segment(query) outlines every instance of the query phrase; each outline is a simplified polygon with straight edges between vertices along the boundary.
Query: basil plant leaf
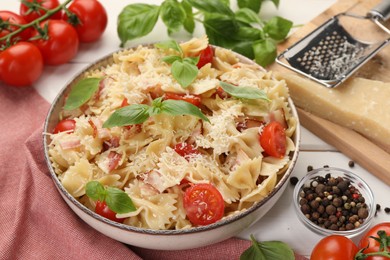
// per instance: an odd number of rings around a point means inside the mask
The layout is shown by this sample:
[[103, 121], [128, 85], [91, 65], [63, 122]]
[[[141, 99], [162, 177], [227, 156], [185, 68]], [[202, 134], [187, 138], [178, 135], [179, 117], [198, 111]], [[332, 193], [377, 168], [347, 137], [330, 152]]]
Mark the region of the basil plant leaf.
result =
[[117, 188], [111, 187], [107, 187], [107, 190], [106, 203], [109, 208], [116, 213], [121, 214], [131, 212], [136, 210], [136, 208], [128, 194], [126, 193], [122, 190]]
[[98, 200], [103, 201], [105, 200], [106, 192], [104, 187], [100, 182], [96, 181], [91, 181], [86, 184], [86, 195], [90, 198], [95, 201]]
[[149, 107], [148, 105], [140, 104], [134, 104], [119, 109], [114, 112], [108, 119], [108, 120], [104, 122], [103, 126], [104, 128], [108, 128], [118, 126], [123, 126], [143, 123], [144, 122], [149, 118]]
[[275, 61], [277, 54], [276, 44], [272, 41], [269, 39], [266, 39], [255, 42], [253, 45], [253, 47], [255, 58], [255, 62], [264, 67], [271, 64]]
[[280, 1], [281, 0], [271, 0], [278, 9]]
[[160, 13], [162, 20], [167, 27], [168, 29], [168, 33], [171, 34], [178, 31], [183, 25], [184, 22], [186, 18], [186, 13], [184, 9], [181, 4], [178, 3], [177, 0], [166, 0], [162, 3]]
[[254, 259], [259, 260], [294, 260], [295, 258], [293, 250], [285, 243], [278, 241], [273, 241], [257, 242], [251, 234], [252, 246], [243, 252], [240, 257], [240, 260], [250, 260]]
[[195, 116], [205, 121], [210, 122], [208, 118], [204, 115], [198, 107], [188, 102], [180, 100], [173, 100], [169, 99], [162, 102], [162, 113], [167, 113], [173, 115], [190, 115]]
[[231, 95], [232, 96], [237, 98], [250, 99], [260, 99], [264, 100], [269, 101], [268, 97], [264, 91], [257, 88], [251, 87], [246, 87], [240, 86], [238, 87], [228, 83], [220, 81], [220, 85], [224, 91]]
[[210, 13], [218, 13], [227, 15], [233, 18], [234, 14], [234, 13], [230, 8], [224, 1], [220, 0], [188, 0], [189, 3], [194, 7], [199, 10], [203, 12]]
[[183, 59], [183, 62], [185, 62], [195, 65], [197, 65], [199, 61], [200, 57], [201, 56], [196, 56], [198, 57], [187, 57]]
[[165, 49], [166, 50], [171, 49], [175, 50], [180, 53], [180, 56], [183, 56], [183, 52], [179, 44], [174, 40], [170, 39], [171, 40], [164, 41], [154, 44], [154, 46], [161, 49]]
[[89, 100], [98, 89], [101, 78], [86, 78], [77, 82], [72, 88], [67, 98], [64, 106], [64, 110], [72, 110], [78, 108]]
[[248, 8], [252, 10], [253, 12], [258, 13], [259, 13], [260, 9], [261, 9], [261, 5], [263, 1], [264, 0], [237, 0], [238, 7], [241, 8]]
[[122, 46], [128, 41], [134, 39], [139, 38], [148, 34], [152, 31], [158, 19], [160, 11], [160, 7], [156, 5], [142, 4], [130, 4], [125, 7], [121, 12], [118, 17], [117, 28], [118, 35], [121, 41]]
[[235, 18], [239, 21], [249, 24], [260, 24], [262, 23], [258, 14], [251, 9], [247, 8], [242, 8], [235, 12]]
[[172, 65], [171, 71], [173, 76], [183, 88], [185, 88], [189, 86], [196, 78], [198, 74], [198, 70], [197, 66], [191, 63], [183, 61], [183, 62], [176, 60]]
[[184, 19], [183, 26], [185, 30], [191, 34], [194, 32], [195, 26], [195, 22], [191, 4], [186, 0], [182, 0], [181, 4], [186, 14], [186, 18]]
[[162, 61], [167, 62], [165, 63], [171, 64], [177, 60], [179, 60], [179, 61], [183, 59], [179, 56], [171, 55], [173, 56], [166, 56], [162, 58]]
[[271, 18], [265, 25], [263, 29], [265, 33], [269, 35], [272, 39], [277, 40], [282, 40], [286, 38], [291, 29], [293, 25], [291, 21], [278, 16], [274, 16], [276, 17]]

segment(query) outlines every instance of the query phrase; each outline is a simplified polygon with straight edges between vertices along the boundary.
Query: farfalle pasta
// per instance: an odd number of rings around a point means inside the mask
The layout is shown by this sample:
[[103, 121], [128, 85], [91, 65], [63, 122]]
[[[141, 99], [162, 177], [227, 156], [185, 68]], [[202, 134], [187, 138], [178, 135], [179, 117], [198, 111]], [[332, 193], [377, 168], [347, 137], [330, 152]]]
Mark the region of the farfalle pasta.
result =
[[[125, 224], [147, 229], [184, 229], [196, 226], [188, 218], [183, 198], [186, 189], [192, 185], [209, 184], [216, 188], [223, 198], [224, 208], [223, 219], [245, 210], [268, 196], [286, 170], [290, 162], [290, 155], [296, 148], [292, 139], [297, 123], [288, 104], [288, 90], [284, 81], [275, 80], [271, 72], [266, 71], [259, 66], [242, 62], [232, 51], [215, 47], [212, 62], [201, 67], [194, 81], [184, 89], [172, 75], [171, 64], [163, 61], [164, 57], [174, 54], [174, 50], [157, 48], [153, 46], [140, 46], [133, 49], [123, 50], [113, 55], [111, 64], [85, 73], [84, 78], [100, 78], [99, 89], [85, 104], [76, 109], [61, 111], [60, 117], [75, 120], [74, 130], [50, 134], [49, 154], [53, 168], [67, 191], [87, 207], [94, 211], [95, 202], [86, 195], [86, 184], [91, 181], [97, 181], [106, 186], [119, 188], [129, 195], [136, 207], [135, 211], [117, 214], [117, 218], [123, 218]], [[169, 95], [176, 95], [185, 101], [196, 99], [197, 105], [208, 121], [190, 114], [176, 115], [165, 113], [152, 115], [142, 123], [122, 126], [104, 127], [105, 123], [116, 110], [129, 105], [140, 104], [149, 105], [158, 98], [167, 99]], [[279, 157], [269, 156], [264, 150], [259, 140], [265, 125], [277, 120], [285, 129], [286, 147], [283, 155]], [[238, 88], [256, 89], [264, 92], [267, 98], [252, 99], [235, 97], [221, 88], [221, 81]], [[196, 57], [208, 44], [207, 38], [203, 37], [180, 44], [184, 57]], [[191, 146], [191, 152], [183, 155], [183, 150]]]

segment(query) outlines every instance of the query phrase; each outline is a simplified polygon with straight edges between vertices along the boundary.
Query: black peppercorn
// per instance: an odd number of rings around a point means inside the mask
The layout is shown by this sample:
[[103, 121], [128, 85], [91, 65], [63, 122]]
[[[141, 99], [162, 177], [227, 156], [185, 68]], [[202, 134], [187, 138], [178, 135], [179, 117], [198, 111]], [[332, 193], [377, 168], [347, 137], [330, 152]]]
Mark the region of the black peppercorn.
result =
[[294, 187], [298, 182], [298, 178], [294, 176], [290, 178], [290, 185], [291, 183]]
[[387, 207], [383, 210], [387, 213], [390, 213], [390, 208]]
[[309, 172], [313, 170], [313, 166], [309, 165], [308, 167], [307, 165], [307, 171]]
[[349, 161], [348, 165], [350, 166], [348, 167], [352, 167], [350, 168], [354, 167], [355, 164], [354, 161], [350, 160], [352, 161]]

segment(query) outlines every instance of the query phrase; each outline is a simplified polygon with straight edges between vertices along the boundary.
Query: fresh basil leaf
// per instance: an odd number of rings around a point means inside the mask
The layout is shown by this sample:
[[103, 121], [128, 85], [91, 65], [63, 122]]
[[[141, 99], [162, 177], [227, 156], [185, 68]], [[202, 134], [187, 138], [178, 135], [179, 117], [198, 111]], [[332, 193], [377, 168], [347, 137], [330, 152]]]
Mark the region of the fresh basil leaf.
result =
[[211, 34], [215, 34], [217, 37], [221, 37], [227, 39], [229, 39], [238, 32], [239, 28], [239, 26], [236, 20], [228, 16], [219, 14], [207, 14], [204, 18], [203, 24], [206, 31], [207, 35]]
[[186, 15], [186, 18], [184, 19], [183, 26], [185, 30], [191, 34], [194, 32], [195, 27], [195, 23], [192, 7], [188, 2], [187, 0], [183, 0], [181, 3], [182, 6], [185, 11]]
[[264, 0], [237, 0], [238, 7], [241, 8], [248, 8], [255, 12], [255, 13], [259, 13], [260, 9], [261, 9], [261, 5], [263, 1]]
[[149, 118], [149, 112], [148, 114], [149, 107], [148, 105], [140, 104], [134, 104], [119, 109], [114, 112], [103, 125], [104, 128], [108, 128], [116, 126], [123, 126], [143, 123], [144, 122]]
[[269, 101], [268, 97], [264, 91], [257, 88], [240, 86], [238, 87], [228, 83], [221, 81], [219, 83], [223, 90], [232, 96], [237, 98], [250, 99], [261, 99]]
[[173, 55], [171, 56], [166, 56], [162, 58], [162, 61], [167, 62], [165, 63], [171, 64], [177, 60], [179, 60], [179, 61], [183, 59], [179, 56]]
[[255, 58], [256, 63], [257, 63], [264, 67], [271, 64], [275, 61], [277, 54], [276, 44], [272, 41], [269, 39], [265, 39], [255, 42], [253, 45], [254, 52]]
[[180, 53], [180, 56], [183, 56], [183, 52], [179, 44], [174, 40], [170, 39], [170, 40], [165, 41], [154, 44], [155, 47], [162, 49], [171, 49], [175, 50]]
[[276, 17], [271, 18], [265, 25], [263, 29], [265, 33], [269, 35], [272, 39], [277, 40], [282, 40], [286, 38], [288, 34], [291, 29], [293, 24], [291, 21], [278, 16], [274, 16]]
[[90, 198], [95, 201], [100, 200], [100, 201], [104, 201], [106, 196], [106, 192], [104, 187], [100, 182], [96, 181], [91, 181], [86, 184], [86, 195]]
[[262, 39], [262, 36], [263, 34], [261, 30], [257, 28], [249, 27], [240, 27], [238, 31], [236, 36], [234, 36], [235, 39], [243, 41], [253, 41]]
[[64, 110], [72, 110], [78, 108], [89, 100], [98, 89], [101, 78], [86, 78], [77, 82], [72, 88], [67, 98], [64, 106]]
[[162, 3], [160, 13], [162, 20], [167, 27], [168, 29], [168, 34], [171, 34], [178, 31], [183, 25], [184, 22], [186, 18], [186, 13], [184, 9], [181, 4], [178, 3], [177, 0], [166, 0]]
[[295, 258], [293, 250], [285, 243], [278, 241], [273, 241], [257, 242], [251, 234], [252, 246], [243, 252], [240, 257], [240, 260], [254, 260], [252, 259], [261, 260], [294, 260]]
[[199, 61], [200, 57], [198, 56], [196, 57], [187, 57], [183, 59], [183, 62], [187, 62], [194, 65], [197, 65]]
[[188, 0], [189, 3], [194, 7], [199, 10], [203, 12], [210, 13], [217, 13], [224, 14], [228, 16], [233, 17], [234, 13], [226, 3], [226, 1], [218, 0]]
[[254, 59], [253, 43], [253, 41], [244, 41], [236, 44], [232, 47], [232, 51], [236, 52], [250, 59]]
[[280, 2], [280, 1], [281, 0], [271, 0], [278, 9]]
[[151, 116], [159, 114], [162, 112], [162, 107], [163, 97], [158, 97], [160, 98], [157, 98], [152, 101], [152, 105], [149, 109], [149, 115]]
[[162, 111], [163, 113], [167, 113], [173, 115], [190, 115], [195, 116], [205, 121], [210, 122], [208, 118], [204, 115], [198, 107], [188, 102], [180, 100], [173, 100], [169, 99], [162, 102]]
[[176, 60], [172, 65], [171, 71], [173, 76], [183, 88], [185, 88], [189, 86], [196, 78], [198, 74], [198, 70], [197, 66], [188, 62], [183, 61], [183, 62]]
[[118, 35], [123, 46], [127, 41], [141, 37], [146, 35], [152, 31], [159, 17], [160, 7], [156, 5], [142, 4], [130, 4], [125, 7], [121, 12], [118, 17], [117, 28]]
[[116, 213], [121, 214], [131, 212], [136, 210], [136, 208], [128, 194], [126, 193], [122, 190], [117, 188], [111, 187], [107, 187], [107, 194], [105, 202], [110, 209]]
[[257, 24], [261, 24], [261, 21], [259, 15], [251, 9], [247, 8], [240, 8], [235, 14], [235, 18], [239, 21], [249, 24], [253, 24], [253, 23]]

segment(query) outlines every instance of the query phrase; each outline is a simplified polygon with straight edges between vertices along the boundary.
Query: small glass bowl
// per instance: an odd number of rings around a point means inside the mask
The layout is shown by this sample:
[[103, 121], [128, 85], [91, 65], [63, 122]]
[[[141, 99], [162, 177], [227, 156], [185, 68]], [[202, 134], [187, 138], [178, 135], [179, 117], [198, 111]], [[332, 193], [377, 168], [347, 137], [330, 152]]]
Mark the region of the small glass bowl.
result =
[[[311, 230], [320, 235], [324, 235], [326, 236], [334, 234], [341, 235], [351, 238], [357, 236], [367, 230], [370, 226], [373, 219], [375, 213], [376, 205], [374, 201], [374, 196], [372, 191], [365, 181], [355, 174], [347, 170], [332, 167], [323, 168], [315, 169], [311, 171], [296, 184], [293, 195], [293, 204], [299, 219], [303, 224]], [[324, 177], [328, 174], [331, 174], [332, 177], [341, 177], [345, 180], [349, 180], [351, 185], [355, 187], [361, 194], [364, 198], [367, 205], [368, 215], [360, 225], [360, 226], [351, 230], [341, 231], [337, 231], [321, 227], [307, 218], [301, 210], [300, 205], [300, 193], [305, 185], [310, 185], [313, 180], [320, 176]]]

